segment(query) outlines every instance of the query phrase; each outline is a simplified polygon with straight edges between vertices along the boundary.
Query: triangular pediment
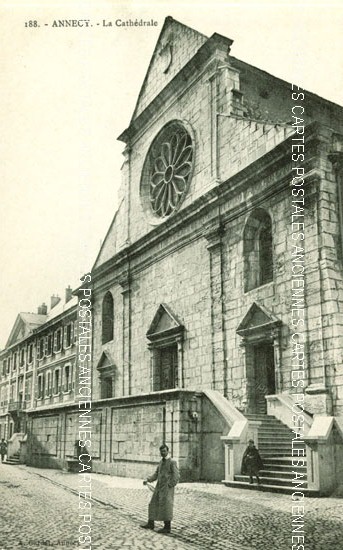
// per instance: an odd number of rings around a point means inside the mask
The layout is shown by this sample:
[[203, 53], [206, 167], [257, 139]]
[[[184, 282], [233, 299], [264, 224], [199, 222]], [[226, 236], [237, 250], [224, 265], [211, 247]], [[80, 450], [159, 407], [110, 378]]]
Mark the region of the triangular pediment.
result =
[[239, 335], [243, 336], [255, 330], [260, 330], [264, 328], [270, 328], [281, 324], [281, 321], [276, 317], [269, 311], [265, 307], [254, 302], [248, 311], [239, 325], [236, 331]]
[[9, 347], [21, 341], [29, 336], [33, 331], [44, 323], [47, 319], [47, 315], [36, 314], [32, 313], [27, 313], [19, 313], [14, 324], [6, 344], [6, 347]]
[[178, 22], [171, 17], [167, 17], [165, 21], [152, 56], [136, 105], [132, 118], [134, 120], [187, 63], [193, 57], [197, 51], [207, 40], [206, 36], [189, 27]]
[[158, 309], [151, 324], [147, 333], [148, 338], [154, 335], [169, 332], [169, 331], [182, 330], [184, 328], [182, 324], [176, 316], [166, 304], [161, 304]]
[[16, 320], [9, 338], [7, 345], [10, 346], [18, 342], [24, 338], [25, 338], [25, 324], [19, 313]]
[[99, 370], [104, 370], [108, 368], [115, 367], [114, 362], [109, 352], [107, 351], [103, 351], [99, 360], [96, 368]]

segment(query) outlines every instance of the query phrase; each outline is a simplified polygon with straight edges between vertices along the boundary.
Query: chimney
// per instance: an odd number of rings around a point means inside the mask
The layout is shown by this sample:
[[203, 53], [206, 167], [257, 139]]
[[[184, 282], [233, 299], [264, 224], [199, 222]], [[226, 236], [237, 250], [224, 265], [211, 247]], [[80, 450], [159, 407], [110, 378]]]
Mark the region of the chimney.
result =
[[38, 307], [37, 313], [41, 315], [47, 315], [47, 305], [43, 302], [41, 306]]
[[65, 303], [69, 302], [72, 297], [72, 289], [69, 284], [68, 286], [65, 290]]
[[58, 295], [54, 295], [52, 296], [51, 297], [51, 309], [53, 309], [60, 301], [60, 297]]

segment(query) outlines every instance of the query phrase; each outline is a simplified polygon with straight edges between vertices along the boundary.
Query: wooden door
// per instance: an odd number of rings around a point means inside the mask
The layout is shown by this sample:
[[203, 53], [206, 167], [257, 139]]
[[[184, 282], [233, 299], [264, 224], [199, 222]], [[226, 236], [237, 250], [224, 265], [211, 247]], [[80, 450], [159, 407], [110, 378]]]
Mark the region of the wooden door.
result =
[[254, 408], [256, 413], [265, 414], [267, 411], [267, 405], [265, 397], [267, 395], [271, 395], [275, 393], [275, 374], [274, 351], [273, 343], [262, 343], [254, 347], [254, 361], [255, 383], [255, 404]]

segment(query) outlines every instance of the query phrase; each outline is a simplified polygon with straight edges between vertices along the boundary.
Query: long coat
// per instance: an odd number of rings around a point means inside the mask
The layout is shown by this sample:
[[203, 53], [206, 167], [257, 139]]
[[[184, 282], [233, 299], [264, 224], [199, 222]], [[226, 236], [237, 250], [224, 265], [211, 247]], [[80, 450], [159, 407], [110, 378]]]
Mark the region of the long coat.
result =
[[0, 442], [0, 454], [3, 455], [7, 453], [7, 443], [5, 442]]
[[241, 475], [246, 475], [246, 474], [250, 476], [254, 475], [258, 475], [259, 471], [263, 468], [263, 463], [259, 453], [255, 446], [251, 447], [248, 446], [244, 453], [242, 461], [241, 470]]
[[177, 464], [172, 458], [167, 458], [161, 460], [154, 474], [146, 479], [148, 482], [157, 481], [149, 506], [149, 520], [164, 521], [171, 521], [173, 516], [174, 492], [174, 488], [177, 484], [179, 480], [179, 473]]

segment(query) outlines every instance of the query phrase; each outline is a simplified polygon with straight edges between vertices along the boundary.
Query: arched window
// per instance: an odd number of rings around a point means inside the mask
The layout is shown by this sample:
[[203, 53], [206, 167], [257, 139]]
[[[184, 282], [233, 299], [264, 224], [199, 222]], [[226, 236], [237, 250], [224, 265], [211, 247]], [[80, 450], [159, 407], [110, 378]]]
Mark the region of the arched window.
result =
[[114, 318], [114, 306], [112, 294], [109, 292], [107, 292], [103, 300], [102, 309], [102, 345], [109, 341], [113, 340]]
[[245, 292], [257, 287], [265, 284], [273, 280], [273, 252], [272, 229], [271, 219], [268, 213], [264, 210], [259, 208], [250, 215], [246, 223], [243, 239], [244, 239], [243, 249], [244, 261], [244, 288]]
[[273, 260], [272, 237], [272, 231], [271, 220], [269, 216], [267, 216], [260, 230], [259, 235], [259, 263], [260, 281], [260, 285], [265, 284], [273, 280]]

